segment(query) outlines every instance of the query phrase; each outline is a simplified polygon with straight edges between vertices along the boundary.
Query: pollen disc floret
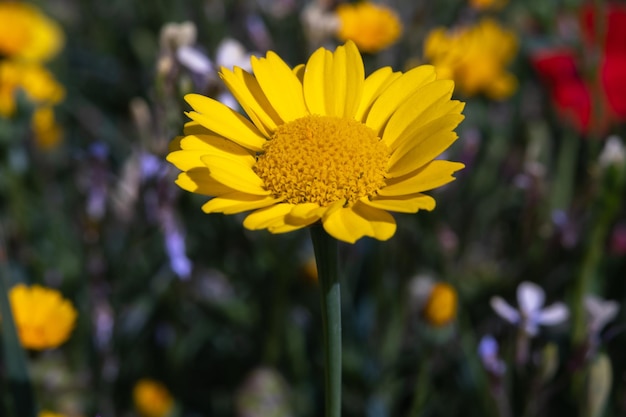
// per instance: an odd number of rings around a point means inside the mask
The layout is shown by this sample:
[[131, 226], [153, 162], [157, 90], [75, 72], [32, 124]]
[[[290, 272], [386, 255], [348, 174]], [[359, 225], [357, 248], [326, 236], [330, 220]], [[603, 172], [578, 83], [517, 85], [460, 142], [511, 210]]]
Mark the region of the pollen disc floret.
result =
[[363, 197], [374, 197], [378, 189], [385, 185], [384, 177], [388, 156], [388, 149], [372, 129], [354, 120], [325, 116], [311, 115], [293, 121], [280, 126], [264, 147], [264, 151], [258, 158], [253, 170], [262, 178], [265, 186], [275, 197], [292, 204], [315, 203], [323, 207], [342, 199], [351, 205]]
[[403, 73], [393, 71], [386, 66], [365, 77], [363, 61], [356, 45], [350, 41], [333, 51], [321, 48], [314, 52], [306, 64], [292, 68], [271, 50], [264, 58], [251, 57], [252, 73], [236, 67], [232, 70], [222, 69], [221, 77], [246, 114], [245, 116], [208, 97], [192, 93], [184, 98], [194, 110], [186, 113], [192, 121], [185, 126], [184, 135], [175, 140], [167, 159], [182, 171], [176, 182], [182, 189], [212, 197], [202, 208], [206, 213], [234, 214], [250, 211], [242, 225], [251, 230], [267, 230], [273, 233], [285, 233], [320, 222], [327, 233], [339, 240], [352, 243], [365, 236], [387, 241], [396, 231], [396, 221], [389, 212], [409, 213], [435, 209], [435, 199], [423, 193], [454, 181], [453, 173], [463, 168], [463, 164], [437, 158], [458, 138], [454, 130], [463, 118], [463, 103], [451, 99], [454, 86], [452, 81], [438, 79], [433, 66], [420, 66]]

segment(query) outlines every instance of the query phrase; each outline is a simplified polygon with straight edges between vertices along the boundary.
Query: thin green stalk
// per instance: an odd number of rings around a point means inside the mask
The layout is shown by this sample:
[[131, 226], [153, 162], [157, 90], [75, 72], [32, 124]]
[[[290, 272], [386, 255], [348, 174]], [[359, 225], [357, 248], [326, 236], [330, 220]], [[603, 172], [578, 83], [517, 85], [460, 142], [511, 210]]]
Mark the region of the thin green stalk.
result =
[[310, 229], [315, 254], [321, 293], [321, 305], [323, 328], [325, 376], [326, 408], [326, 417], [340, 417], [341, 413], [342, 350], [341, 339], [341, 307], [340, 284], [338, 274], [338, 248], [337, 241], [326, 233], [320, 225], [315, 225]]
[[551, 214], [559, 210], [567, 211], [571, 203], [574, 186], [576, 167], [581, 140], [574, 132], [570, 130], [565, 133], [560, 147], [558, 151], [557, 163], [555, 176], [551, 192], [550, 205], [551, 203]]
[[15, 416], [20, 417], [36, 417], [37, 413], [31, 384], [28, 372], [26, 357], [19, 340], [13, 318], [8, 295], [9, 288], [8, 279], [8, 267], [6, 266], [3, 240], [1, 235], [2, 231], [0, 229], [0, 312], [2, 319], [2, 341], [4, 365], [6, 372], [7, 381], [11, 391]]

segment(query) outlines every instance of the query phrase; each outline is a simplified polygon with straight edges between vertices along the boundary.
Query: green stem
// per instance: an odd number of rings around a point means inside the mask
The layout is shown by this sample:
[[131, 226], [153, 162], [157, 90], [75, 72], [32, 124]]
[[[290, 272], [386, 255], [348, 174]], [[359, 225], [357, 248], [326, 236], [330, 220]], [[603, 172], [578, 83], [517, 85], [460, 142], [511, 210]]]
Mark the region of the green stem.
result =
[[555, 176], [551, 190], [551, 196], [550, 201], [551, 207], [551, 214], [558, 210], [567, 211], [571, 203], [575, 180], [576, 167], [581, 140], [573, 131], [570, 130], [565, 133], [560, 147], [558, 153]]
[[321, 225], [315, 225], [310, 229], [315, 254], [321, 293], [321, 304], [323, 328], [325, 374], [326, 406], [326, 417], [341, 417], [341, 383], [342, 361], [341, 328], [341, 305], [340, 284], [338, 276], [338, 248], [337, 241], [325, 232]]
[[15, 411], [15, 415], [21, 417], [34, 417], [37, 415], [33, 392], [28, 372], [26, 357], [19, 340], [10, 305], [8, 294], [9, 290], [8, 277], [8, 267], [6, 266], [4, 246], [2, 237], [0, 234], [0, 312], [2, 319], [1, 325], [4, 366], [6, 370], [7, 381], [12, 393], [13, 405]]

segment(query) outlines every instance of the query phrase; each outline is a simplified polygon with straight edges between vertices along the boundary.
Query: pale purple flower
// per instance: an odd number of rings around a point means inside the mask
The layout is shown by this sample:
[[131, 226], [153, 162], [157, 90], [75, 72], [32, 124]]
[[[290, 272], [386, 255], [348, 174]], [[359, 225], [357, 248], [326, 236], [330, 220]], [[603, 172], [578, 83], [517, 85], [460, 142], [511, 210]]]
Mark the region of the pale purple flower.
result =
[[491, 298], [490, 303], [495, 312], [501, 317], [507, 321], [520, 327], [528, 336], [535, 336], [538, 332], [540, 325], [547, 326], [557, 325], [568, 319], [569, 315], [569, 311], [567, 307], [564, 303], [558, 302], [552, 304], [544, 308], [545, 298], [545, 293], [542, 288], [533, 283], [525, 281], [520, 284], [517, 289], [517, 300], [519, 309], [514, 308], [501, 297], [495, 296]]
[[188, 69], [193, 73], [204, 76], [208, 76], [212, 74], [214, 70], [213, 65], [208, 56], [197, 48], [190, 46], [182, 46], [176, 50], [176, 57], [180, 63], [182, 65]]
[[185, 280], [190, 277], [192, 270], [192, 264], [186, 253], [186, 247], [184, 235], [181, 225], [176, 220], [170, 207], [164, 207], [161, 212], [161, 221], [163, 229], [165, 249], [169, 259], [171, 268], [179, 278]]
[[481, 339], [478, 346], [478, 354], [485, 369], [491, 374], [495, 376], [502, 376], [506, 370], [506, 365], [503, 360], [499, 356], [499, 345], [493, 336], [489, 335], [484, 335]]
[[593, 339], [597, 338], [597, 337], [606, 324], [615, 318], [619, 310], [619, 305], [617, 302], [610, 300], [606, 300], [594, 295], [589, 294], [584, 297], [584, 303], [585, 309], [588, 315], [588, 327], [590, 334]]

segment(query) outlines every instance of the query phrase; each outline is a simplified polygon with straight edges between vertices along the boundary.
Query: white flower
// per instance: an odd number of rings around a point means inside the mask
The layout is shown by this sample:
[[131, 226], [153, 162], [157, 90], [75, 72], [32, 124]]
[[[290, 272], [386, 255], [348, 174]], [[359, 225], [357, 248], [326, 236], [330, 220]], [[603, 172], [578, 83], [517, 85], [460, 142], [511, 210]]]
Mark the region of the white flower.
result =
[[224, 67], [230, 70], [236, 66], [241, 68], [247, 71], [251, 71], [251, 65], [250, 60], [252, 53], [246, 51], [246, 50], [242, 44], [236, 40], [231, 38], [225, 38], [220, 43], [217, 48], [215, 55], [215, 60], [218, 67]]
[[599, 165], [605, 168], [613, 165], [618, 166], [622, 166], [626, 158], [626, 150], [621, 138], [615, 135], [613, 135], [608, 137], [601, 153], [599, 157]]
[[615, 318], [619, 310], [619, 305], [616, 301], [606, 300], [594, 295], [586, 295], [584, 299], [584, 305], [588, 315], [588, 327], [590, 332], [594, 337], [598, 335], [604, 326], [609, 322]]
[[537, 285], [533, 283], [525, 281], [520, 284], [517, 289], [517, 298], [519, 310], [514, 308], [501, 297], [495, 296], [491, 298], [490, 303], [492, 307], [498, 315], [511, 323], [520, 326], [528, 336], [535, 336], [538, 332], [539, 325], [543, 325], [547, 326], [559, 324], [565, 321], [569, 316], [569, 311], [565, 304], [557, 302], [547, 307], [543, 308], [545, 300], [545, 292]]
[[213, 73], [214, 69], [211, 60], [200, 50], [191, 46], [182, 46], [176, 50], [176, 57], [181, 64], [194, 73], [201, 75], [209, 75]]

